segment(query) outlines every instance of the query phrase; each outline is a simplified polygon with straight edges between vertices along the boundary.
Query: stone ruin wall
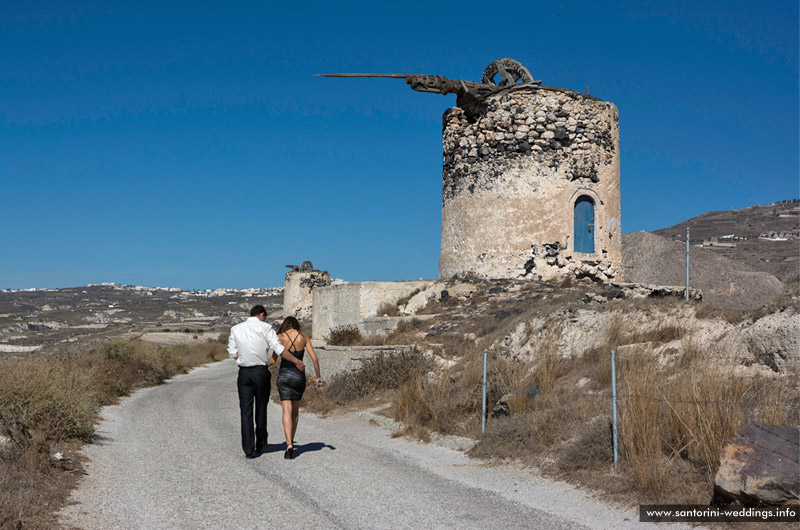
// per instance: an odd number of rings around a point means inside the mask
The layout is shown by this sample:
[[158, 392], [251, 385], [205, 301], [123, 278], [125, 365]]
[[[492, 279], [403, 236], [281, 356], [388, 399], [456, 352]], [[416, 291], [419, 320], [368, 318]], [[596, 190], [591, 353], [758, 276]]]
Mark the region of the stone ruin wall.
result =
[[288, 272], [285, 277], [284, 298], [284, 316], [293, 316], [302, 321], [309, 320], [312, 316], [313, 290], [319, 287], [331, 285], [331, 275], [326, 271], [314, 270], [293, 270]]
[[[622, 279], [619, 142], [618, 111], [614, 104], [567, 90], [551, 87], [526, 86], [489, 96], [484, 107], [469, 115], [460, 107], [448, 109], [443, 116], [443, 198], [440, 279], [471, 273], [487, 278], [538, 278], [546, 280], [567, 276], [588, 277], [601, 281]], [[582, 195], [590, 196], [595, 206], [594, 254], [574, 252], [573, 213], [575, 201]]]

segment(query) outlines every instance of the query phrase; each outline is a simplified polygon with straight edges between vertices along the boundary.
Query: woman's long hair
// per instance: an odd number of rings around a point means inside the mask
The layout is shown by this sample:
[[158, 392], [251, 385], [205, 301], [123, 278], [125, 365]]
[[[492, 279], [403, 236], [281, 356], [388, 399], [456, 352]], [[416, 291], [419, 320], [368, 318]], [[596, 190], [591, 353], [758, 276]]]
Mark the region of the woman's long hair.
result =
[[296, 330], [300, 333], [300, 325], [298, 320], [294, 316], [286, 317], [280, 326], [278, 333], [280, 334], [284, 333], [290, 329]]

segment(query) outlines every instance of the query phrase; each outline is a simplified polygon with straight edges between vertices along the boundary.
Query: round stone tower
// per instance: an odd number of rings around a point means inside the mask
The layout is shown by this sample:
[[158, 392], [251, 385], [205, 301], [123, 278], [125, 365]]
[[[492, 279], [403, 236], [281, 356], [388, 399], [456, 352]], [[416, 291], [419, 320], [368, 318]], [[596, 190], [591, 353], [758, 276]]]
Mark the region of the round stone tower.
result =
[[301, 266], [289, 265], [285, 266], [291, 269], [285, 276], [284, 299], [284, 306], [283, 311], [285, 316], [293, 316], [300, 320], [308, 320], [312, 315], [313, 290], [318, 287], [331, 285], [331, 277], [328, 272], [315, 269], [310, 261], [304, 261]]
[[619, 134], [618, 111], [614, 104], [569, 90], [532, 84], [523, 84], [490, 94], [480, 104], [450, 108], [443, 115], [443, 191], [440, 278], [472, 273], [484, 278], [537, 278], [547, 280], [568, 276], [587, 277], [597, 280], [622, 279]]

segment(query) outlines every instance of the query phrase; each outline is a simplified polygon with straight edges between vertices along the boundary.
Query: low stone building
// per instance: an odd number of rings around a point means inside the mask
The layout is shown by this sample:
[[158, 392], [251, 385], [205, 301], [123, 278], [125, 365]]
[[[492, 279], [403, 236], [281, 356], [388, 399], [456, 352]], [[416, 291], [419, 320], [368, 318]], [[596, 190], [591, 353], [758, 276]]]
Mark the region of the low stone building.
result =
[[357, 327], [366, 336], [386, 331], [378, 322], [367, 322], [373, 317], [380, 317], [378, 313], [381, 305], [387, 303], [392, 304], [418, 290], [422, 290], [434, 282], [426, 280], [391, 282], [361, 282], [332, 285], [313, 291], [313, 323], [312, 338], [316, 340], [326, 340], [332, 329], [350, 326]]

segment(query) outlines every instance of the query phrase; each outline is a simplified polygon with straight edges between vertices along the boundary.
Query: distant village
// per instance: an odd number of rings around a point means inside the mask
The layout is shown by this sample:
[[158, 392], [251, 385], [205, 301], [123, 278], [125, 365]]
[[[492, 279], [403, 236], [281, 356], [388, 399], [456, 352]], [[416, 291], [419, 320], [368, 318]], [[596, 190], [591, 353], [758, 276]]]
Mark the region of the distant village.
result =
[[[703, 239], [702, 243], [695, 246], [702, 247], [735, 248], [738, 242], [750, 240], [750, 236], [738, 236], [734, 234], [723, 235], [725, 236], [712, 237]], [[767, 241], [783, 242], [792, 239], [800, 239], [800, 230], [774, 230], [762, 232], [758, 235], [757, 239]], [[795, 205], [800, 204], [800, 198], [775, 202], [770, 206], [776, 206]], [[779, 217], [796, 217], [793, 214], [781, 213]]]
[[[746, 236], [738, 236], [731, 234], [722, 236], [708, 238], [703, 240], [702, 244], [697, 245], [703, 247], [724, 247], [731, 248], [736, 247], [737, 242], [741, 241], [745, 241], [750, 238]], [[761, 240], [772, 241], [787, 241], [790, 239], [800, 239], [800, 231], [796, 230], [792, 231], [774, 231], [761, 233], [757, 238]]]
[[[181, 288], [171, 287], [149, 287], [137, 285], [123, 285], [110, 282], [97, 284], [89, 284], [85, 286], [86, 288], [97, 287], [111, 287], [116, 290], [126, 291], [130, 291], [149, 296], [159, 293], [175, 293], [171, 298], [206, 297], [214, 297], [234, 295], [239, 295], [245, 297], [258, 297], [275, 295], [283, 293], [284, 287], [254, 288], [247, 288], [239, 289], [227, 288], [196, 290], [186, 290]], [[54, 292], [63, 290], [58, 288], [29, 288], [25, 289], [5, 289], [1, 292]]]

